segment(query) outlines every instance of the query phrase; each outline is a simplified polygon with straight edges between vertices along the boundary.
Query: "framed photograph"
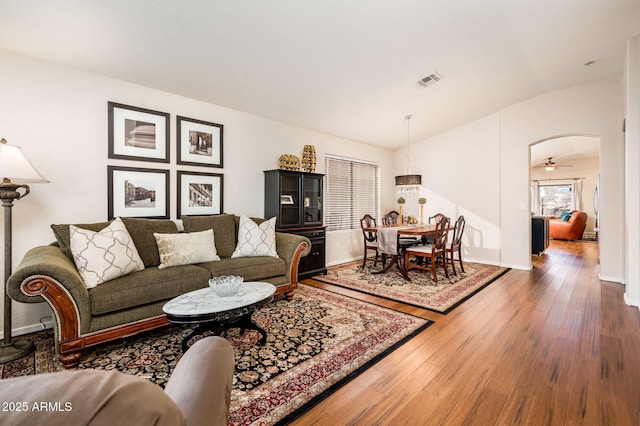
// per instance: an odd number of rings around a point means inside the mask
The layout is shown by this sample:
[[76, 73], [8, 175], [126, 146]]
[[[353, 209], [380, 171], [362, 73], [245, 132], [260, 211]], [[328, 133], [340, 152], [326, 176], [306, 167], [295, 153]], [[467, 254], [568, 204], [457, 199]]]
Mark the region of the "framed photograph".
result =
[[222, 169], [223, 165], [223, 125], [179, 116], [177, 118], [177, 164], [217, 167]]
[[128, 217], [169, 218], [169, 170], [134, 168], [114, 166], [108, 166], [108, 220], [119, 216]]
[[168, 113], [139, 108], [112, 102], [108, 102], [108, 158], [169, 163], [170, 159], [169, 152], [169, 130], [170, 122]]
[[221, 214], [223, 211], [223, 174], [181, 171], [177, 171], [177, 195], [178, 199], [177, 208], [177, 216], [179, 219], [181, 215], [204, 215]]
[[281, 204], [288, 205], [293, 205], [294, 203], [294, 201], [292, 195], [281, 195]]

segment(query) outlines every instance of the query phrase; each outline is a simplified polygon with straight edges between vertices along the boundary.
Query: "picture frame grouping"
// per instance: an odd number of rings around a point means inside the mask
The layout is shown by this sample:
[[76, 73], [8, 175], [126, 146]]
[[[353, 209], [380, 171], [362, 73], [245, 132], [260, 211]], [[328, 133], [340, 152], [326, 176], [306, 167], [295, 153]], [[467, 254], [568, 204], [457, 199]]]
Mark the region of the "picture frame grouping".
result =
[[108, 219], [110, 220], [118, 216], [127, 217], [169, 218], [169, 189], [170, 185], [169, 170], [113, 166], [108, 166]]
[[157, 111], [110, 102], [108, 102], [108, 158], [169, 163], [169, 148], [170, 140], [169, 136], [170, 120], [169, 114]]
[[[108, 101], [108, 159], [170, 163], [170, 114], [164, 112]], [[108, 220], [119, 217], [170, 218], [170, 169], [131, 167], [107, 165], [108, 207]], [[223, 168], [224, 125], [176, 115], [176, 164], [212, 168]], [[177, 217], [184, 215], [204, 215], [219, 214], [223, 212], [223, 173], [177, 170]]]
[[177, 217], [184, 215], [210, 215], [221, 214], [223, 211], [223, 181], [224, 177], [222, 174], [197, 172], [177, 171]]
[[179, 116], [177, 116], [177, 164], [216, 167], [223, 168], [223, 125]]

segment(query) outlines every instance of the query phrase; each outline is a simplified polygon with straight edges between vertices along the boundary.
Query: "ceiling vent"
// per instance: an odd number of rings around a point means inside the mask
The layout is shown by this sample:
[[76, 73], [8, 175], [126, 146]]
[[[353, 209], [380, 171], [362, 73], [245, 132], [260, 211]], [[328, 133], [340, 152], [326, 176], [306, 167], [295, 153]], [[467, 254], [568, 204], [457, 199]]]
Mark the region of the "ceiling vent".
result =
[[416, 84], [420, 87], [425, 88], [434, 84], [442, 80], [442, 78], [438, 73], [434, 72], [423, 78], [417, 81]]

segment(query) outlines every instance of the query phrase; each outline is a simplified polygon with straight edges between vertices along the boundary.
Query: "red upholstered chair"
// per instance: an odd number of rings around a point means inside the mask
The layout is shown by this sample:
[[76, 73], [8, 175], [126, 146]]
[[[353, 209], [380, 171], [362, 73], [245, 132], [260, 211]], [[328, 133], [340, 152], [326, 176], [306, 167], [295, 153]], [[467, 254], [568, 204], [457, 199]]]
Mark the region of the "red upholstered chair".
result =
[[585, 212], [579, 211], [573, 211], [569, 220], [565, 221], [560, 218], [549, 218], [549, 237], [554, 239], [571, 240], [581, 240], [585, 229], [588, 216]]

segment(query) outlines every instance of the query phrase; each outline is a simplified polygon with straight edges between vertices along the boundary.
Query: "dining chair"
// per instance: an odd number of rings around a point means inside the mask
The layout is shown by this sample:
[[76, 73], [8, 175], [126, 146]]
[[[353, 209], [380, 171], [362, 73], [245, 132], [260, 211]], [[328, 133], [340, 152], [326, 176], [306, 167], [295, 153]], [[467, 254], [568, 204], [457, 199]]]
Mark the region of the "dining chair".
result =
[[[416, 237], [410, 236], [399, 236], [398, 239], [399, 244], [402, 250], [409, 246], [416, 245], [420, 243], [420, 239]], [[383, 216], [382, 220], [382, 224], [385, 226], [394, 225], [398, 224], [399, 214], [397, 211], [393, 210]]]
[[428, 222], [429, 223], [438, 223], [443, 217], [447, 217], [443, 214], [441, 213], [437, 213], [432, 216], [429, 217]]
[[[373, 228], [377, 227], [376, 219], [369, 214], [365, 214], [360, 220], [361, 229], [363, 234], [364, 252], [362, 267], [364, 268], [367, 260], [374, 260], [374, 266], [376, 266], [378, 261], [379, 255], [378, 249], [377, 232], [373, 231], [365, 231], [365, 228]], [[375, 258], [368, 257], [368, 251], [375, 251]]]
[[[431, 244], [406, 248], [404, 255], [404, 264], [406, 269], [419, 269], [432, 271], [433, 279], [437, 284], [437, 275], [436, 270], [438, 266], [442, 266], [445, 272], [445, 276], [449, 278], [445, 251], [447, 244], [448, 230], [450, 221], [448, 217], [443, 217], [436, 225], [434, 232], [434, 242]], [[419, 258], [428, 259], [428, 262], [422, 262], [410, 263], [409, 258], [412, 255]]]
[[[447, 246], [445, 250], [445, 256], [451, 264], [454, 275], [458, 275], [455, 269], [454, 260], [459, 261], [462, 273], [465, 273], [463, 265], [461, 250], [461, 241], [465, 226], [466, 222], [464, 216], [460, 215], [457, 219], [454, 226], [453, 235], [451, 242]], [[455, 259], [455, 252], [458, 256], [458, 259]]]
[[[447, 217], [443, 214], [441, 213], [437, 213], [427, 219], [429, 224], [434, 223], [439, 223], [441, 219]], [[429, 235], [424, 237], [423, 236], [422, 241], [423, 245], [428, 244], [432, 244], [434, 240], [433, 236]]]
[[399, 216], [398, 212], [393, 210], [383, 216], [382, 220], [382, 224], [385, 226], [393, 225], [397, 224]]

